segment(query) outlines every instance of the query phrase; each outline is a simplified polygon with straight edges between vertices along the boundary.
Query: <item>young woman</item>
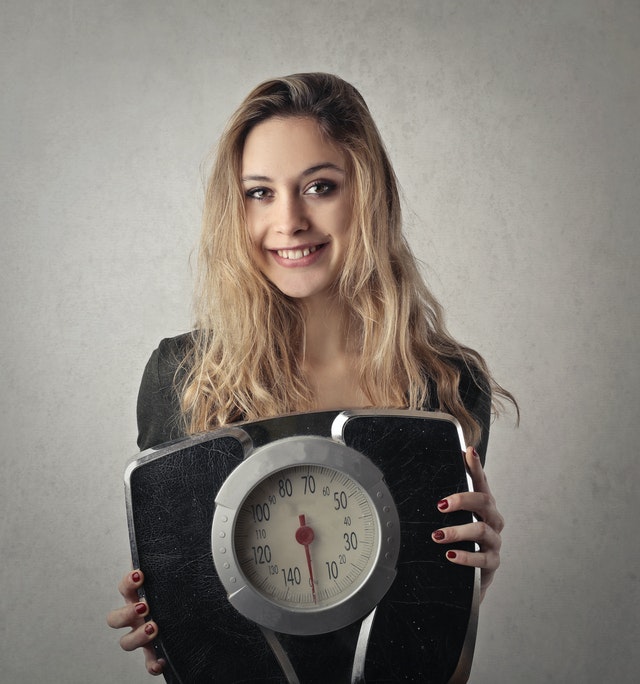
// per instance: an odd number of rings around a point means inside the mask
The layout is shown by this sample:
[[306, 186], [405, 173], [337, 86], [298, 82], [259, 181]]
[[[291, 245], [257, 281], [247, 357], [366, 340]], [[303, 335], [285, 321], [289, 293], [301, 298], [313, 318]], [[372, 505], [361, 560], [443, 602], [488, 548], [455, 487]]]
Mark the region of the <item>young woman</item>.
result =
[[[453, 414], [461, 424], [469, 447], [466, 455], [476, 491], [452, 495], [437, 504], [441, 511], [467, 510], [475, 513], [480, 522], [435, 531], [432, 543], [478, 542], [479, 552], [447, 551], [449, 562], [481, 568], [483, 596], [498, 566], [502, 522], [482, 469], [488, 436], [491, 409], [512, 396], [494, 381], [480, 355], [454, 341], [444, 327], [442, 310], [425, 285], [402, 232], [400, 203], [396, 179], [384, 146], [364, 100], [353, 86], [330, 74], [310, 73], [266, 81], [251, 92], [231, 119], [221, 139], [207, 191], [200, 248], [194, 333], [162, 341], [145, 368], [138, 404], [139, 448], [145, 449], [177, 437], [213, 429], [231, 422], [311, 410], [374, 407], [437, 409]], [[163, 670], [150, 645], [157, 634], [157, 624], [143, 621], [149, 609], [136, 595], [144, 577], [136, 569], [124, 577], [119, 588], [126, 605], [109, 613], [108, 622], [114, 628], [131, 627], [120, 643], [125, 650], [144, 648], [148, 672], [158, 674]]]

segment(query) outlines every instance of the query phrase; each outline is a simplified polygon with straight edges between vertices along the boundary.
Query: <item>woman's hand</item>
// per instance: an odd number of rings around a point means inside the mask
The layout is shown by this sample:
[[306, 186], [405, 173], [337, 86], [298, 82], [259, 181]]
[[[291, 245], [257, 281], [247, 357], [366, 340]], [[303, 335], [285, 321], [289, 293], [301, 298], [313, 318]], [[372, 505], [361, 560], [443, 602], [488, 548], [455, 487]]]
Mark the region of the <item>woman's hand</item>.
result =
[[163, 659], [157, 659], [151, 643], [158, 633], [157, 625], [152, 621], [144, 621], [148, 611], [148, 605], [139, 599], [137, 591], [141, 586], [144, 580], [143, 573], [139, 570], [134, 570], [125, 575], [121, 581], [118, 588], [125, 601], [125, 605], [110, 612], [107, 617], [107, 622], [110, 627], [118, 629], [129, 626], [132, 630], [120, 639], [120, 645], [124, 651], [131, 651], [141, 647], [145, 655], [145, 663], [148, 672], [153, 675], [161, 675], [165, 663]]
[[470, 470], [474, 491], [454, 494], [438, 502], [438, 509], [444, 513], [462, 510], [473, 512], [478, 522], [450, 527], [445, 527], [435, 531], [432, 536], [435, 542], [441, 544], [451, 544], [460, 541], [473, 541], [479, 545], [479, 551], [473, 552], [452, 549], [446, 552], [446, 558], [456, 564], [481, 568], [481, 601], [492, 580], [500, 562], [501, 533], [504, 527], [504, 519], [498, 511], [478, 455], [473, 447], [469, 447], [466, 451], [465, 457]]

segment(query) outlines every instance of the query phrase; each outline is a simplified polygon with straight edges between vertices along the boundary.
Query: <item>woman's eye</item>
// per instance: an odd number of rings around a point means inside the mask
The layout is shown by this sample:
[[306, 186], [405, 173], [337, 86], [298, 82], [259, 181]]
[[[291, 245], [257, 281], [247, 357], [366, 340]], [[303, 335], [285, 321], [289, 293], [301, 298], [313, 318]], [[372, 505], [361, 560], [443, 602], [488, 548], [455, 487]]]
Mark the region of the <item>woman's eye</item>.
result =
[[253, 188], [246, 191], [245, 194], [246, 197], [252, 199], [261, 200], [265, 199], [268, 195], [268, 190], [265, 188], [259, 187], [257, 188]]
[[316, 181], [307, 188], [304, 194], [315, 195], [323, 195], [328, 194], [336, 189], [336, 184], [328, 181]]

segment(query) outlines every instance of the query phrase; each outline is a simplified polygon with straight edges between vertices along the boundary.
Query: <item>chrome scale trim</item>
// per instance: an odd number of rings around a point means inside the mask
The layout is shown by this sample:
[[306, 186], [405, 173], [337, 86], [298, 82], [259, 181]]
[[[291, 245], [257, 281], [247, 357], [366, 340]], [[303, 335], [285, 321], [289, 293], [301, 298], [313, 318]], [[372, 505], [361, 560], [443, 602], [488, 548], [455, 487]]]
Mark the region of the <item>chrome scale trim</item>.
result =
[[[481, 572], [480, 568], [475, 568], [474, 573], [474, 580], [473, 593], [466, 633], [457, 666], [454, 672], [449, 680], [448, 684], [464, 684], [469, 680], [472, 665], [478, 626], [481, 589]], [[465, 462], [467, 483], [469, 493], [474, 491], [472, 479]], [[475, 543], [475, 550], [479, 552], [479, 544]], [[473, 515], [473, 520], [478, 521], [477, 516]]]
[[390, 417], [414, 417], [418, 418], [444, 420], [452, 423], [456, 426], [461, 446], [465, 444], [464, 436], [460, 425], [456, 418], [449, 414], [435, 411], [414, 410], [408, 409], [373, 409], [350, 409], [339, 412], [336, 416], [331, 427], [331, 437], [337, 441], [344, 442], [344, 428], [350, 419], [361, 416]]
[[377, 608], [377, 605], [362, 621], [354, 655], [354, 659], [351, 678], [351, 684], [364, 684], [365, 680], [364, 675], [365, 675], [366, 655], [370, 636]]
[[[364, 684], [365, 680], [364, 678], [367, 647], [377, 608], [374, 608], [366, 617], [362, 619], [360, 630], [355, 650], [351, 678], [350, 680], [351, 684]], [[281, 668], [287, 679], [287, 684], [300, 684], [300, 681], [288, 656], [282, 645], [273, 631], [263, 626], [259, 626], [266, 640], [273, 652]]]
[[470, 675], [477, 633], [480, 599], [480, 568], [475, 568], [473, 597], [468, 621], [467, 630], [458, 663], [454, 672], [449, 680], [448, 684], [467, 684]]
[[[132, 473], [139, 467], [175, 451], [175, 446], [179, 441], [183, 448], [189, 446], [193, 446], [212, 439], [212, 433], [204, 433], [188, 439], [183, 438], [162, 444], [157, 447], [145, 450], [130, 458], [126, 465], [124, 475], [125, 499], [127, 514], [127, 523], [133, 568], [139, 568], [140, 562], [135, 533], [135, 528], [132, 511], [131, 478]], [[243, 446], [245, 453], [245, 458], [250, 454], [253, 448], [253, 443], [248, 434], [243, 430], [235, 426], [215, 431], [215, 437], [231, 436], [237, 439]], [[177, 684], [183, 684], [182, 678], [178, 675], [167, 654], [163, 653], [162, 657], [166, 659], [173, 672], [173, 681]], [[144, 584], [138, 591], [140, 599], [146, 599]]]
[[300, 681], [286, 652], [275, 634], [271, 629], [258, 625], [277, 660], [281, 668], [287, 679], [287, 684], [300, 684]]

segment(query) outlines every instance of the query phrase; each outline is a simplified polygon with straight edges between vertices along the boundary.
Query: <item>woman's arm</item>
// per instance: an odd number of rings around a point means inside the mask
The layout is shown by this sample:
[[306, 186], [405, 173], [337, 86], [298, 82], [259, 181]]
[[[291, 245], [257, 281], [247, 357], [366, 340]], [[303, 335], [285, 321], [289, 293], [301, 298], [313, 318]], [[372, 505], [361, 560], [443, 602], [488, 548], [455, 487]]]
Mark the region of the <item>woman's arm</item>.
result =
[[[137, 405], [138, 445], [141, 451], [183, 436], [179, 408], [179, 401], [175, 388], [175, 374], [186, 349], [185, 345], [190, 336], [184, 335], [179, 337], [162, 340], [146, 364], [140, 386]], [[113, 628], [120, 629], [128, 626], [131, 630], [120, 639], [120, 646], [128, 652], [142, 647], [148, 673], [155, 675], [161, 674], [165, 663], [162, 659], [158, 660], [151, 644], [158, 634], [158, 627], [154, 621], [144, 621], [149, 611], [146, 602], [139, 599], [138, 592], [143, 583], [143, 573], [137, 568], [123, 576], [118, 588], [125, 602], [124, 606], [113, 610], [107, 615], [107, 623]]]
[[173, 338], [168, 338], [161, 341], [158, 347], [152, 354], [144, 370], [138, 395], [137, 407], [138, 445], [141, 451], [184, 436], [184, 429], [181, 416], [179, 398], [176, 389], [176, 372], [185, 356], [188, 342], [191, 338], [190, 333]]

